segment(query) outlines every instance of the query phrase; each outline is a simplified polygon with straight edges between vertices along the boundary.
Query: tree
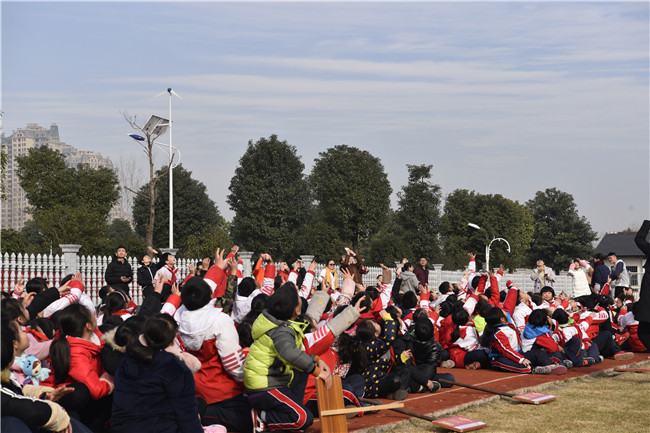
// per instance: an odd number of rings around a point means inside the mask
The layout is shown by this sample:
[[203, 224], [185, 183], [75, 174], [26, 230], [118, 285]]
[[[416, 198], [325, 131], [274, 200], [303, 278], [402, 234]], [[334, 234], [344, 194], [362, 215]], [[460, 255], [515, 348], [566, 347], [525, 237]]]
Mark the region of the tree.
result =
[[339, 237], [338, 230], [333, 226], [323, 221], [314, 220], [311, 224], [304, 225], [297, 233], [298, 249], [305, 254], [309, 254], [314, 255], [314, 260], [319, 263], [325, 263], [329, 260], [334, 260], [338, 263], [341, 256], [346, 253], [344, 249], [346, 245]]
[[432, 165], [407, 165], [409, 175], [408, 182], [398, 194], [398, 209], [396, 213], [396, 222], [401, 228], [403, 232], [403, 238], [413, 255], [411, 259], [416, 260], [422, 256], [427, 257], [429, 261], [439, 260], [441, 251], [439, 237], [440, 225], [441, 186], [430, 183]]
[[304, 166], [297, 154], [296, 148], [285, 141], [279, 141], [276, 135], [271, 135], [268, 139], [260, 138], [257, 142], [249, 141], [247, 150], [241, 158], [229, 186], [230, 193], [227, 198], [230, 207], [235, 213], [232, 225], [233, 240], [245, 250], [257, 252], [269, 252], [274, 258], [287, 257], [297, 253], [296, 233], [308, 220], [310, 212], [310, 191], [303, 172]]
[[[180, 164], [173, 169], [174, 223], [174, 243], [181, 249], [185, 248], [187, 240], [190, 235], [201, 235], [212, 226], [226, 227], [226, 223], [213, 200], [208, 197], [206, 185], [192, 178], [192, 173]], [[154, 212], [156, 215], [153, 236], [153, 246], [168, 244], [169, 234], [169, 176], [161, 176], [167, 171], [167, 167], [163, 167], [154, 174], [157, 179], [154, 191], [156, 199]], [[141, 187], [139, 192], [134, 200], [133, 215], [136, 232], [141, 235], [146, 236], [150, 219], [149, 198], [150, 184], [148, 183]]]
[[146, 252], [146, 245], [143, 237], [138, 235], [133, 229], [129, 221], [118, 218], [111, 222], [107, 229], [106, 233], [109, 243], [108, 249], [102, 253], [105, 255], [114, 255], [117, 246], [124, 246], [129, 254], [133, 256], [137, 256]]
[[[155, 141], [159, 136], [157, 127], [151, 131], [138, 124], [137, 119], [135, 115], [131, 116], [126, 112], [121, 112], [124, 119], [131, 127], [139, 132], [143, 136], [135, 135], [135, 138], [142, 147], [148, 159], [149, 169], [149, 181], [145, 190], [141, 189], [137, 194], [146, 200], [148, 213], [146, 221], [141, 223], [144, 229], [145, 242], [147, 246], [152, 247], [154, 240], [154, 231], [156, 227], [156, 211], [157, 197], [156, 192], [159, 190], [155, 187], [162, 177], [166, 176], [173, 163], [173, 155], [172, 157], [164, 170], [159, 170], [155, 173], [154, 158], [154, 151]], [[131, 193], [136, 193], [134, 190], [128, 189]]]
[[[448, 195], [444, 208], [444, 213], [441, 219], [442, 233], [442, 239], [444, 247], [443, 263], [447, 268], [458, 269], [465, 267], [468, 261], [467, 252], [473, 252], [477, 254], [477, 261], [485, 265], [485, 247], [493, 238], [498, 237], [506, 239], [510, 245], [511, 253], [507, 252], [506, 245], [498, 241], [492, 244], [490, 252], [490, 265], [493, 269], [503, 263], [506, 268], [514, 269], [523, 265], [533, 232], [533, 221], [531, 213], [526, 206], [499, 195], [485, 195], [462, 189], [457, 189]], [[468, 226], [468, 222], [480, 226], [482, 230], [476, 230]]]
[[395, 261], [399, 261], [405, 257], [412, 261], [416, 260], [411, 244], [406, 240], [407, 236], [403, 228], [396, 223], [396, 212], [389, 212], [387, 222], [381, 230], [370, 238], [368, 242], [362, 248], [363, 256], [367, 265], [372, 266], [377, 266], [382, 263], [390, 267]]
[[572, 195], [554, 188], [538, 191], [533, 199], [529, 200], [526, 205], [530, 210], [534, 219], [534, 232], [528, 256], [529, 262], [533, 263], [538, 259], [544, 260], [546, 265], [552, 267], [557, 271], [567, 268], [570, 264], [571, 259], [578, 257], [582, 258], [589, 257], [593, 252], [592, 242], [596, 240], [596, 235], [587, 219], [579, 215]]
[[377, 232], [382, 226], [390, 209], [390, 196], [392, 190], [381, 161], [366, 151], [345, 145], [339, 145], [320, 153], [316, 160], [310, 177], [310, 181], [319, 210], [324, 220], [338, 229], [341, 238], [351, 243], [353, 249], [358, 250], [359, 242]]
[[228, 224], [226, 227], [220, 226], [215, 226], [205, 227], [201, 235], [192, 234], [187, 238], [184, 249], [184, 254], [186, 257], [198, 259], [208, 257], [213, 257], [217, 248], [228, 250], [234, 245], [234, 243], [228, 234]]
[[28, 212], [32, 214], [43, 236], [52, 241], [55, 246], [66, 243], [77, 243], [82, 245], [81, 252], [85, 254], [95, 253], [105, 241], [106, 224], [109, 212], [119, 197], [119, 188], [116, 173], [107, 168], [93, 168], [80, 164], [76, 167], [67, 167], [64, 158], [60, 152], [43, 146], [38, 148], [30, 149], [27, 155], [17, 158], [18, 167], [17, 176], [29, 202]]

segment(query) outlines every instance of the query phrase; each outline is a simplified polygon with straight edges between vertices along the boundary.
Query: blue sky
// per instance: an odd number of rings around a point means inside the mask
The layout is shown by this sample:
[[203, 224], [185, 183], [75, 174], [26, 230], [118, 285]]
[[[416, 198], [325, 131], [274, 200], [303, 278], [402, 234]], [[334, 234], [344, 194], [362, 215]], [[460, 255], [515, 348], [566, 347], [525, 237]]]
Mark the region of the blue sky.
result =
[[122, 109], [145, 121], [150, 114], [168, 115], [168, 99], [153, 96], [166, 88], [171, 73], [173, 88], [184, 97], [173, 101], [174, 144], [182, 149], [182, 164], [204, 183], [223, 216], [230, 220], [233, 215], [226, 202], [229, 182], [249, 140], [276, 134], [297, 148], [308, 174], [318, 153], [341, 143], [367, 150], [382, 160], [395, 194], [407, 182], [406, 164], [433, 164], [433, 182], [441, 185], [444, 195], [460, 187], [482, 193], [498, 193], [523, 203], [540, 191], [554, 186], [573, 195], [580, 211], [598, 232], [622, 230], [649, 217], [649, 11], [647, 2], [588, 3], [504, 2], [331, 3], [119, 2], [3, 2], [2, 7], [2, 109], [5, 134], [32, 121], [46, 127], [57, 122], [62, 140], [81, 149], [99, 151], [117, 163], [134, 158], [144, 167], [144, 156], [125, 134], [132, 132], [119, 114]]

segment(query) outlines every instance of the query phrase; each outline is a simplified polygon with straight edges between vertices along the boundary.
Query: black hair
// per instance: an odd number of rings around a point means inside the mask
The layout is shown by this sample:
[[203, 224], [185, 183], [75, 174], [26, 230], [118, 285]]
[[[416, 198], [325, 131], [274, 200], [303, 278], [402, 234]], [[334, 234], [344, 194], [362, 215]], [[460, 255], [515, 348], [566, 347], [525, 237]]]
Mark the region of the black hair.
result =
[[372, 309], [373, 302], [370, 297], [366, 296], [366, 293], [365, 291], [360, 291], [353, 296], [350, 302], [350, 305], [356, 305], [357, 301], [361, 298], [365, 296], [365, 299], [361, 302], [360, 307], [366, 307], [366, 310], [363, 312], [370, 312]]
[[535, 309], [530, 314], [528, 319], [528, 323], [535, 327], [540, 327], [544, 326], [548, 324], [548, 314], [546, 309]]
[[284, 280], [283, 279], [280, 275], [276, 275], [275, 279], [274, 280], [274, 291], [278, 289], [284, 284]]
[[474, 289], [476, 289], [478, 286], [481, 277], [477, 275], [477, 276], [474, 277], [471, 282], [471, 287]]
[[414, 323], [421, 318], [427, 318], [428, 320], [428, 311], [422, 308], [419, 308], [414, 311], [412, 315], [412, 319], [413, 323]]
[[120, 249], [125, 249], [123, 250], [127, 251], [127, 248], [123, 245], [119, 245], [117, 246], [115, 251], [117, 252]]
[[594, 257], [596, 261], [597, 260], [602, 260], [600, 261], [604, 260], [604, 257], [602, 253], [598, 252], [599, 253], [596, 253]]
[[66, 276], [61, 279], [60, 284], [61, 286], [72, 280], [72, 279], [74, 276], [74, 274], [67, 274]]
[[102, 320], [102, 324], [97, 327], [103, 334], [121, 325], [124, 321], [122, 316], [118, 315], [104, 315]]
[[414, 308], [418, 305], [418, 299], [417, 295], [413, 292], [409, 291], [405, 293], [404, 294], [401, 300], [401, 305], [404, 310], [406, 310]]
[[242, 321], [242, 323], [246, 322], [252, 325], [261, 312], [267, 307], [270, 296], [263, 293], [261, 293], [254, 297], [251, 303], [251, 308]]
[[492, 337], [497, 330], [501, 323], [502, 318], [505, 317], [503, 310], [497, 307], [494, 307], [488, 311], [484, 317], [486, 322], [486, 326], [480, 339], [480, 344], [485, 347], [490, 347], [490, 341]]
[[292, 283], [286, 283], [276, 290], [271, 296], [268, 303], [268, 312], [277, 319], [283, 321], [290, 320], [293, 316], [297, 306], [299, 305], [300, 301], [296, 286]]
[[361, 341], [367, 341], [371, 340], [375, 338], [376, 329], [373, 324], [373, 320], [367, 319], [362, 321], [357, 325], [356, 334], [357, 338]]
[[386, 307], [385, 311], [389, 314], [394, 321], [399, 324], [399, 311], [395, 305], [391, 305], [387, 307]]
[[[351, 371], [362, 371], [368, 368], [369, 362], [367, 351], [364, 344], [359, 344], [359, 342], [346, 333], [342, 333], [338, 338], [338, 349], [339, 359], [341, 363], [351, 363]], [[373, 329], [373, 337], [374, 335], [374, 327]]]
[[557, 308], [553, 313], [551, 317], [559, 323], [560, 325], [568, 323], [569, 319], [569, 317], [566, 311], [560, 308]]
[[148, 253], [142, 253], [144, 254], [140, 254], [137, 258], [137, 263], [141, 265], [144, 265], [143, 260], [145, 256], [149, 256], [151, 259], [151, 255]]
[[555, 297], [555, 293], [554, 289], [550, 286], [545, 286], [541, 288], [540, 294], [542, 294], [548, 292], [550, 292], [551, 293], [553, 297]]
[[25, 293], [39, 293], [42, 291], [47, 289], [47, 279], [40, 277], [35, 277], [27, 281], [25, 285]]
[[50, 347], [50, 358], [52, 362], [52, 368], [54, 372], [55, 384], [59, 384], [65, 382], [69, 373], [71, 358], [69, 342], [66, 337], [69, 336], [81, 338], [86, 328], [86, 324], [94, 321], [94, 317], [90, 311], [85, 307], [79, 304], [71, 304], [58, 312], [56, 319], [57, 328], [60, 332], [61, 336], [53, 340]]
[[37, 330], [37, 329], [49, 339], [54, 338], [55, 330], [55, 325], [51, 319], [43, 317], [38, 317], [31, 320], [28, 324], [32, 329]]
[[118, 326], [114, 335], [114, 341], [117, 346], [125, 347], [130, 343], [137, 340], [141, 332], [146, 321], [146, 318], [139, 316], [132, 316]]
[[113, 314], [128, 307], [129, 303], [128, 298], [125, 293], [118, 289], [112, 292], [106, 296], [104, 300], [104, 304], [101, 309], [102, 310], [106, 319]]
[[9, 320], [3, 317], [1, 321], [1, 329], [0, 336], [2, 341], [1, 345], [0, 362], [2, 371], [3, 370], [9, 367], [13, 363], [14, 357], [14, 343], [18, 338], [18, 332], [17, 323], [11, 320]]
[[113, 289], [110, 285], [106, 285], [102, 287], [101, 287], [99, 291], [98, 290], [98, 295], [100, 298], [102, 303], [104, 302], [109, 293], [111, 293]]
[[487, 301], [483, 298], [479, 297], [479, 299], [475, 309], [480, 316], [484, 317], [484, 316], [492, 307], [492, 305]]
[[434, 336], [434, 328], [432, 323], [428, 318], [424, 317], [419, 319], [415, 322], [414, 331], [413, 331], [416, 338], [420, 341], [427, 341], [431, 340]]
[[468, 323], [470, 317], [469, 313], [466, 309], [462, 309], [457, 311], [452, 314], [452, 322], [458, 326], [460, 326], [464, 325]]
[[504, 302], [507, 295], [508, 294], [504, 291], [500, 291], [500, 295], [499, 296], [500, 302]]
[[376, 286], [368, 286], [365, 290], [365, 295], [373, 301], [379, 297], [379, 292]]
[[246, 277], [241, 280], [238, 286], [237, 290], [237, 294], [240, 296], [247, 297], [257, 288], [257, 284], [255, 279], [251, 277]]
[[408, 262], [405, 262], [402, 268], [402, 272], [408, 271], [408, 269], [413, 267], [412, 263]]
[[185, 285], [181, 293], [181, 301], [189, 311], [197, 310], [208, 304], [212, 298], [212, 290], [206, 281], [200, 278], [190, 278]]
[[452, 288], [451, 284], [447, 281], [444, 281], [439, 285], [438, 290], [440, 294], [445, 294], [449, 292]]
[[26, 324], [29, 320], [29, 314], [23, 306], [21, 301], [11, 298], [6, 298], [1, 301], [1, 312], [2, 318], [12, 321], [17, 321], [21, 318], [23, 318], [23, 323], [21, 324]]
[[149, 364], [153, 361], [153, 356], [156, 351], [164, 349], [169, 346], [173, 342], [177, 332], [178, 326], [174, 319], [168, 314], [161, 313], [148, 318], [142, 329], [142, 336], [147, 345], [143, 345], [138, 339], [126, 345], [127, 351], [137, 358]]
[[540, 293], [534, 293], [530, 295], [530, 298], [531, 302], [538, 306], [542, 304], [543, 300], [543, 299]]
[[448, 317], [451, 313], [452, 315], [453, 305], [451, 302], [447, 302], [447, 300], [440, 304], [440, 309], [439, 313], [440, 317]]
[[247, 322], [241, 322], [237, 327], [237, 331], [239, 338], [240, 346], [243, 348], [249, 347], [253, 344], [254, 340], [252, 336], [252, 324]]
[[611, 251], [607, 254], [607, 257], [612, 256], [618, 257], [617, 256], [617, 254], [615, 252]]

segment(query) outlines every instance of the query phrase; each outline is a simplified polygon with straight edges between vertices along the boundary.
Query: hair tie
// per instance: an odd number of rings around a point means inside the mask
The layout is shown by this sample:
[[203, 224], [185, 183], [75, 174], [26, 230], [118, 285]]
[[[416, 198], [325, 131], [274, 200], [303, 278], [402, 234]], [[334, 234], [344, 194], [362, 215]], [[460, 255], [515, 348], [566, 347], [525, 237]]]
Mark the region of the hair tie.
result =
[[138, 338], [138, 340], [143, 346], [148, 347], [148, 345], [143, 334], [140, 334]]
[[115, 290], [115, 292], [119, 294], [122, 298], [124, 300], [125, 304], [129, 304], [128, 303], [124, 294], [119, 290]]
[[54, 335], [54, 339], [57, 339], [61, 337], [62, 335], [61, 331], [60, 330], [56, 330]]

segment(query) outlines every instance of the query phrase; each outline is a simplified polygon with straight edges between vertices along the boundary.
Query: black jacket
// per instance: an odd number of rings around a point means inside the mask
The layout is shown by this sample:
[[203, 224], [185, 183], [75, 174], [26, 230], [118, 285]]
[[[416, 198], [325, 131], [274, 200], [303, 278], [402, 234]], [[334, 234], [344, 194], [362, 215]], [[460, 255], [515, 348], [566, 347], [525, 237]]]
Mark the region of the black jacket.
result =
[[639, 299], [635, 304], [634, 311], [634, 315], [636, 320], [644, 322], [650, 322], [650, 243], [646, 240], [650, 229], [650, 220], [645, 220], [635, 237], [635, 242], [637, 246], [645, 255], [647, 260], [644, 266], [645, 270], [641, 284]]
[[[118, 261], [117, 256], [113, 256], [113, 260], [107, 267], [105, 273], [105, 282], [115, 289], [123, 289], [128, 295], [129, 291], [129, 284], [133, 277], [133, 272], [131, 266], [125, 258], [123, 262]], [[122, 275], [130, 278], [129, 282], [123, 282], [121, 279]]]
[[155, 351], [151, 365], [137, 358], [127, 351], [115, 375], [115, 387], [113, 399], [111, 425], [113, 433], [148, 432], [164, 433], [191, 432], [203, 433], [197, 410], [194, 378], [189, 368], [173, 355], [163, 350]]

